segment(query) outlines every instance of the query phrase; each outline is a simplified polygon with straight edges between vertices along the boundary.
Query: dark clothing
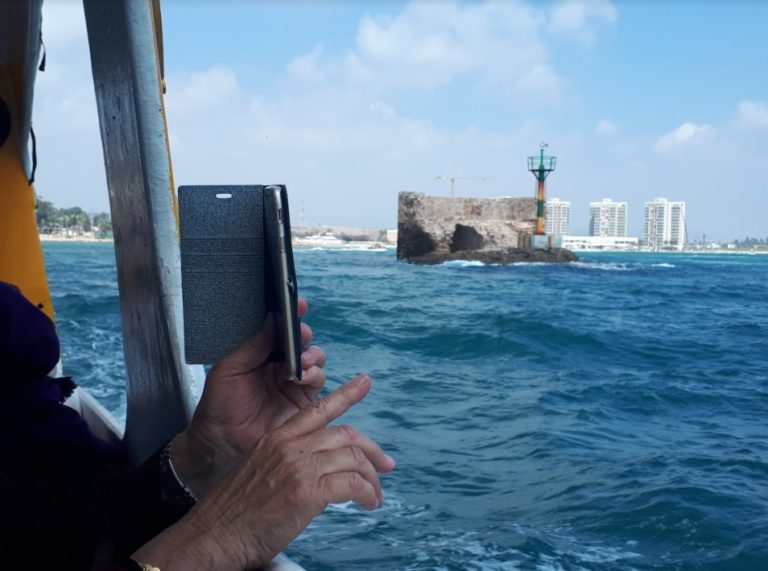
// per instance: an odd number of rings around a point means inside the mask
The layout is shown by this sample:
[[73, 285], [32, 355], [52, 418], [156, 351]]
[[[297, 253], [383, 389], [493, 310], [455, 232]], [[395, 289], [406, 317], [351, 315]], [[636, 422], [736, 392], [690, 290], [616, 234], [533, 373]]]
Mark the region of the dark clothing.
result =
[[185, 510], [163, 500], [159, 452], [139, 468], [131, 467], [123, 447], [109, 444], [95, 437], [81, 417], [71, 408], [62, 404], [76, 386], [69, 378], [55, 379], [47, 376], [59, 360], [59, 344], [53, 323], [14, 287], [0, 282], [0, 570], [116, 569], [137, 548], [181, 517]]

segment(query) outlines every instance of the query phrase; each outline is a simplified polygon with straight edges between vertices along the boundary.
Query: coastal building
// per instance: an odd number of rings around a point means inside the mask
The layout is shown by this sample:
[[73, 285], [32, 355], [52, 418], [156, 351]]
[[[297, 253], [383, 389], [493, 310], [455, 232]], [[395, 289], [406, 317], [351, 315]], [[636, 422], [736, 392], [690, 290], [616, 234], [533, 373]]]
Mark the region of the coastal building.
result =
[[644, 245], [648, 248], [655, 251], [662, 250], [675, 250], [680, 251], [684, 248], [686, 234], [685, 223], [685, 215], [686, 203], [682, 201], [670, 201], [665, 198], [656, 198], [655, 200], [645, 203], [644, 216]]
[[563, 201], [558, 198], [552, 198], [546, 202], [546, 218], [545, 233], [548, 235], [569, 235], [571, 226], [570, 222], [571, 202], [567, 201]]
[[622, 251], [631, 251], [639, 249], [639, 238], [622, 236], [623, 237], [603, 236], [562, 236], [562, 247], [572, 251], [599, 251], [603, 250]]
[[626, 237], [627, 233], [627, 214], [628, 206], [627, 202], [620, 202], [614, 201], [608, 198], [603, 198], [600, 202], [590, 202], [590, 211], [589, 236], [616, 237]]

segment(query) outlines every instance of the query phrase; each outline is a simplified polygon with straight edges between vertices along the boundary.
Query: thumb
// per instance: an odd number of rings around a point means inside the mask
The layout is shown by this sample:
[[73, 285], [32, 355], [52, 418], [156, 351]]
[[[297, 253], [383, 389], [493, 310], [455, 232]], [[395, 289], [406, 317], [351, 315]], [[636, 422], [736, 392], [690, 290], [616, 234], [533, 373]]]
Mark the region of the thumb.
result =
[[260, 333], [244, 342], [232, 352], [218, 361], [214, 367], [222, 369], [224, 374], [242, 374], [251, 372], [259, 367], [266, 362], [274, 347], [274, 320], [272, 314], [268, 314], [265, 320], [264, 328]]

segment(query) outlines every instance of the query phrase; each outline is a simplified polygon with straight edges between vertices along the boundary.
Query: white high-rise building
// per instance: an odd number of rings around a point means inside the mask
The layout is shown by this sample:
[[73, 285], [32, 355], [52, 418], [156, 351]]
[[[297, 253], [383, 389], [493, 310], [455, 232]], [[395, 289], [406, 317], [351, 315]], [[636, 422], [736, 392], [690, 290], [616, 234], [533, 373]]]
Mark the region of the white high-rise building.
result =
[[570, 221], [571, 202], [567, 201], [563, 201], [558, 198], [552, 198], [546, 202], [546, 218], [545, 233], [548, 235], [569, 235], [571, 226]]
[[589, 232], [590, 236], [617, 237], [627, 237], [627, 214], [628, 206], [627, 202], [620, 202], [614, 201], [608, 198], [604, 198], [600, 202], [590, 202], [590, 217]]
[[669, 201], [665, 198], [656, 198], [655, 200], [645, 203], [644, 226], [644, 245], [654, 250], [682, 250], [685, 242], [686, 233], [685, 226], [685, 215], [686, 203], [682, 201]]

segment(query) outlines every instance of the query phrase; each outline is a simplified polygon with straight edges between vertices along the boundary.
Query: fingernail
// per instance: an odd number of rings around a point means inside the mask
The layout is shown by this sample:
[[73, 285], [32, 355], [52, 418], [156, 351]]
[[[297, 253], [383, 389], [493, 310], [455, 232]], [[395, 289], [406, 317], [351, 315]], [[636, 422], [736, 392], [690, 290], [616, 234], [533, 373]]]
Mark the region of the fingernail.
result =
[[367, 382], [368, 378], [365, 374], [359, 374], [349, 382], [350, 386], [356, 387], [362, 385]]
[[396, 462], [393, 457], [385, 453], [384, 455], [386, 459], [390, 464], [392, 467], [393, 469], [396, 465]]
[[310, 355], [308, 351], [304, 351], [306, 352], [302, 352], [300, 359], [301, 358], [302, 365], [306, 366], [308, 363], [310, 359]]

